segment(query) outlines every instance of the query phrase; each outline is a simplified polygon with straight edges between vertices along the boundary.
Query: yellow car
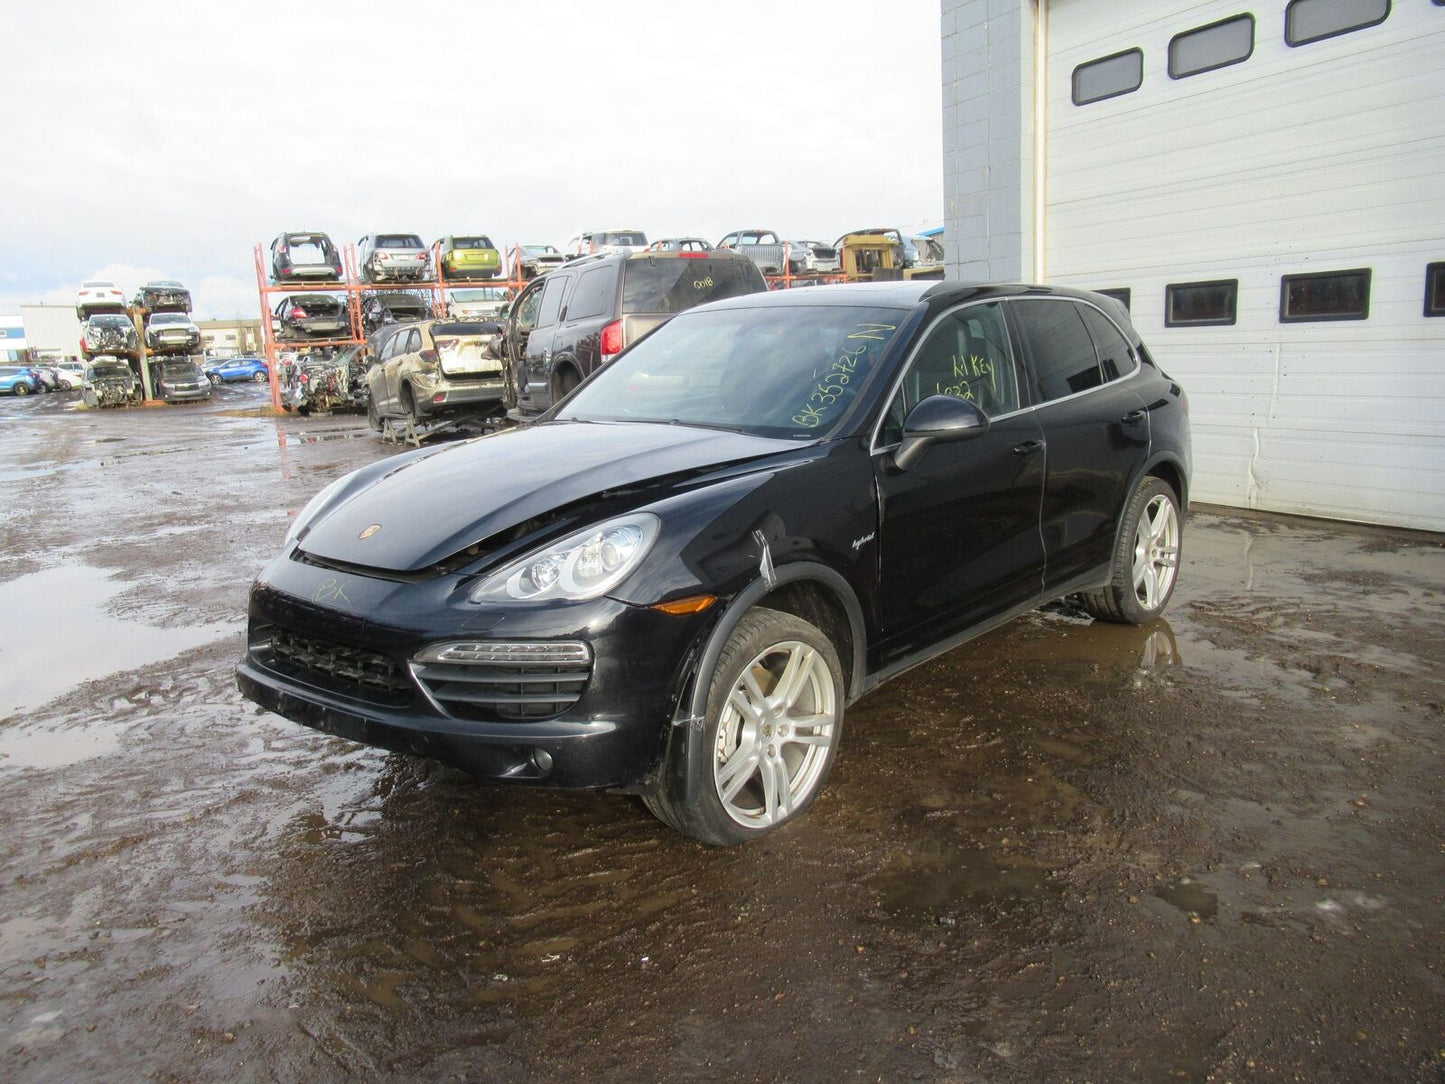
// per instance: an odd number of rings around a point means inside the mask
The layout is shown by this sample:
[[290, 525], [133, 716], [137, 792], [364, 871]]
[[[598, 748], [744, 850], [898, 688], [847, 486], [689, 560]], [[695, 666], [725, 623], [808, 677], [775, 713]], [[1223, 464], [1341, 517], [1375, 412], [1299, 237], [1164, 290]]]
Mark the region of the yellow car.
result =
[[450, 235], [437, 242], [440, 248], [440, 259], [443, 276], [450, 278], [492, 278], [498, 275], [502, 268], [501, 254], [488, 237], [481, 235]]

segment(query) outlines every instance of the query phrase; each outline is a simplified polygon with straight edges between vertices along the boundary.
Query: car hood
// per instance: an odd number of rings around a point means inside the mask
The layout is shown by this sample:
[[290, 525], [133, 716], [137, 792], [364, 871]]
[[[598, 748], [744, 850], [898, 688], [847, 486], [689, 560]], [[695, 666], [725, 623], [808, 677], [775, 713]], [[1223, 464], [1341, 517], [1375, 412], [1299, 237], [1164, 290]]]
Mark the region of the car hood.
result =
[[752, 460], [799, 451], [797, 442], [675, 425], [561, 422], [542, 424], [483, 437], [401, 465], [319, 515], [302, 538], [300, 548], [312, 557], [396, 572], [420, 572], [473, 545], [606, 492], [655, 486], [660, 497], [680, 479]]

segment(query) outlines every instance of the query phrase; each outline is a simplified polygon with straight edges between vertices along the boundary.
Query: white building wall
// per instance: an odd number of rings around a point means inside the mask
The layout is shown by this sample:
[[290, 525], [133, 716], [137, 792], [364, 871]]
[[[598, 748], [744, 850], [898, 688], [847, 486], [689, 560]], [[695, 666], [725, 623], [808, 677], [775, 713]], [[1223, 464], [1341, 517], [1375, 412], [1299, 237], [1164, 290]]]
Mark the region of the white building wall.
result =
[[21, 313], [29, 346], [41, 354], [78, 357], [80, 353], [79, 342], [82, 332], [82, 327], [72, 306], [46, 305], [20, 305]]
[[[1113, 0], [1049, 0], [1048, 21], [1045, 250], [1046, 282], [1097, 288], [1128, 287], [1136, 325], [1158, 359], [1189, 390], [1195, 439], [1195, 499], [1280, 511], [1445, 530], [1445, 318], [1424, 317], [1425, 266], [1445, 258], [1445, 113], [1440, 106], [1445, 7], [1397, 0], [1384, 24], [1291, 49], [1283, 40], [1285, 0], [1243, 6], [1217, 0]], [[1365, 320], [1282, 325], [1278, 319], [1281, 274], [1371, 267], [1371, 311]], [[1256, 50], [1246, 62], [1178, 81], [1166, 73], [1171, 36], [1245, 11], [1256, 16]], [[1167, 283], [1239, 279], [1236, 325], [1169, 329], [1163, 325]], [[1144, 50], [1144, 80], [1138, 92], [1082, 106], [1071, 103], [1071, 75], [1077, 64], [1137, 46]], [[944, 1], [945, 51], [950, 13], [960, 27], [989, 0]], [[1031, 23], [1033, 4], [1014, 0], [1012, 8]], [[949, 274], [966, 273], [962, 252]], [[1020, 266], [1030, 267], [1027, 249], [1020, 244]]]

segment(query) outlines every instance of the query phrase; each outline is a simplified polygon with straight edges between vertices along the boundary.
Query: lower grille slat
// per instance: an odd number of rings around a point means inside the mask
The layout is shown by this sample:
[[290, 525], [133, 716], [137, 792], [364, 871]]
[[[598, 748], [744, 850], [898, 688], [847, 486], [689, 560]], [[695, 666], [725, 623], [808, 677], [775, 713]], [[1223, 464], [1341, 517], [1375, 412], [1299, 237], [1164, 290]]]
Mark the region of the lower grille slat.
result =
[[282, 672], [291, 674], [304, 681], [357, 698], [394, 706], [412, 702], [415, 691], [404, 670], [391, 659], [381, 654], [319, 638], [304, 636], [286, 629], [277, 628], [270, 631], [270, 636], [252, 649], [270, 653], [266, 664]]

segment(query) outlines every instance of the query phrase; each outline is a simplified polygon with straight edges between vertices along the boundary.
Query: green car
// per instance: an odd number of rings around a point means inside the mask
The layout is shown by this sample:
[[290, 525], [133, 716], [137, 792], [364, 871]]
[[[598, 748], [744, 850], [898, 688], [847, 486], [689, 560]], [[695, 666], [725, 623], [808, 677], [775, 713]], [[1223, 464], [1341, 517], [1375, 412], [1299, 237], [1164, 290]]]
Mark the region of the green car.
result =
[[440, 265], [444, 276], [448, 278], [494, 278], [501, 272], [502, 266], [501, 254], [489, 238], [483, 235], [448, 235], [437, 243], [440, 247]]

